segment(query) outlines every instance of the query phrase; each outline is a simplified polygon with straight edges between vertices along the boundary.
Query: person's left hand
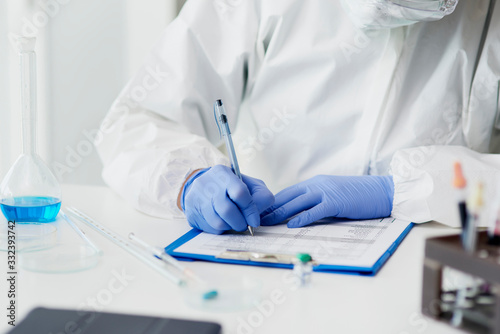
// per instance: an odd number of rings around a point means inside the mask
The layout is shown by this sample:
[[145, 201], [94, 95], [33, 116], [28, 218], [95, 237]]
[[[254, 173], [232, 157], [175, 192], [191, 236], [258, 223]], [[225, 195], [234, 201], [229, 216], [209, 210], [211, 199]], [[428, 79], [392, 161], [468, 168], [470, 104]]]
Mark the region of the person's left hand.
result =
[[291, 218], [287, 225], [292, 228], [305, 226], [325, 217], [336, 217], [354, 219], [370, 219], [391, 216], [394, 188], [392, 176], [334, 176], [320, 175], [287, 188], [278, 193], [275, 197], [275, 204], [261, 214], [261, 225], [274, 225]]

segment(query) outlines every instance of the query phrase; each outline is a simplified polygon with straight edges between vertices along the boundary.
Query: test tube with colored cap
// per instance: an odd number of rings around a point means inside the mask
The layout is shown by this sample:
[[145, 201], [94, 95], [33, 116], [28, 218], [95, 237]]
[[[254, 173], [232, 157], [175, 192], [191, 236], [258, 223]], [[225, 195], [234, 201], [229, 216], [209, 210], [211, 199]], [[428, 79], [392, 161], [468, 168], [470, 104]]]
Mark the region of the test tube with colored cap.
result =
[[[470, 254], [474, 253], [476, 249], [477, 233], [477, 228], [481, 215], [481, 211], [484, 203], [483, 198], [483, 191], [484, 187], [482, 183], [478, 183], [474, 189], [472, 194], [467, 202], [467, 207], [469, 210], [468, 217], [462, 240], [465, 251]], [[471, 291], [474, 298], [477, 293], [477, 288], [474, 277], [468, 275], [464, 275], [461, 280], [463, 285], [458, 291], [454, 311], [451, 320], [451, 324], [456, 327], [460, 326], [462, 324], [464, 313], [462, 308], [465, 308], [467, 291], [467, 285], [472, 284]]]
[[[141, 239], [131, 232], [129, 235], [129, 239], [135, 243], [138, 246], [149, 252], [154, 256], [169, 265], [171, 265], [178, 270], [187, 277], [193, 279], [199, 283], [205, 283], [202, 279], [195, 275], [193, 271], [188, 268], [184, 266], [177, 260], [163, 251], [162, 249], [150, 245]], [[206, 300], [212, 299], [217, 297], [218, 293], [216, 289], [210, 289], [202, 294], [202, 298]]]
[[312, 258], [309, 254], [305, 253], [298, 253], [296, 256], [296, 260], [294, 265], [293, 270], [294, 275], [298, 278], [301, 286], [308, 286], [310, 283], [312, 271], [313, 271]]
[[465, 178], [463, 174], [462, 167], [460, 162], [454, 162], [454, 174], [453, 185], [456, 190], [457, 188], [457, 199], [460, 218], [462, 229], [466, 230], [467, 216], [466, 193], [466, 189], [467, 183]]

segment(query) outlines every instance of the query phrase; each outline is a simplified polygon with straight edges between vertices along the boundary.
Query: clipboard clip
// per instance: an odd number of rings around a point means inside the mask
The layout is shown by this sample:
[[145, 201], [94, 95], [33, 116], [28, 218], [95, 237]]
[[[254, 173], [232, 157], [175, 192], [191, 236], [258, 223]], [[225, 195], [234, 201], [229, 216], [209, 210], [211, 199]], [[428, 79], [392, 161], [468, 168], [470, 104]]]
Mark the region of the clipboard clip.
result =
[[[231, 250], [229, 249], [216, 256], [216, 258], [223, 259], [227, 259], [243, 261], [260, 262], [266, 263], [289, 264], [294, 264], [298, 261], [296, 256], [288, 254], [269, 253], [255, 252], [251, 251]], [[313, 267], [314, 266], [319, 264], [316, 261], [312, 260]]]

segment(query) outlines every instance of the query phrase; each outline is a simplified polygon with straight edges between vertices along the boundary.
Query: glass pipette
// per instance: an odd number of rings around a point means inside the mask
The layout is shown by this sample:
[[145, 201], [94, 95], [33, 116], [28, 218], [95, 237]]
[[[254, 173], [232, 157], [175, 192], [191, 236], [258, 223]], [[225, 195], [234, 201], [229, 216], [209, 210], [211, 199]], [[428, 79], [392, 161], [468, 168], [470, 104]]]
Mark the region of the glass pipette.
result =
[[148, 251], [153, 255], [161, 260], [166, 263], [172, 265], [188, 277], [196, 280], [199, 282], [203, 282], [202, 279], [195, 275], [193, 271], [179, 263], [179, 261], [174, 258], [166, 253], [162, 249], [150, 245], [133, 234], [135, 233], [130, 233], [128, 238], [139, 246]]
[[139, 251], [136, 247], [125, 240], [80, 211], [75, 208], [71, 207], [67, 208], [68, 212], [73, 215], [110, 240], [134, 256], [154, 269], [175, 284], [181, 286], [185, 285], [185, 281], [184, 278], [177, 274], [172, 272], [165, 267], [163, 262], [159, 262], [153, 257], [148, 256]]
[[61, 210], [59, 213], [63, 218], [84, 241], [86, 242], [95, 250], [98, 255], [102, 255], [102, 250], [99, 249], [85, 234], [65, 213]]

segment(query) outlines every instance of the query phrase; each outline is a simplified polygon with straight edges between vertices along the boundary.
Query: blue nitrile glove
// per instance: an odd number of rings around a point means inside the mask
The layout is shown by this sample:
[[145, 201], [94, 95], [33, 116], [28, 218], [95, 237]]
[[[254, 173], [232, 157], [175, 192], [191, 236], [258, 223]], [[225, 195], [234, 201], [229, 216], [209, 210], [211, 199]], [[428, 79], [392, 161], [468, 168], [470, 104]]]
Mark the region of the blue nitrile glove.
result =
[[227, 230], [245, 231], [249, 225], [253, 227], [260, 227], [260, 215], [263, 211], [274, 203], [274, 196], [262, 181], [242, 174], [243, 181], [238, 178], [229, 167], [218, 165], [211, 168], [200, 171], [192, 176], [185, 184], [181, 198], [181, 205], [189, 223], [193, 227], [203, 231], [215, 234], [220, 234]]
[[354, 219], [367, 219], [391, 216], [394, 191], [394, 184], [391, 176], [334, 176], [320, 175], [287, 188], [278, 193], [274, 205], [265, 211], [262, 215], [261, 225], [274, 225], [294, 216], [287, 224], [289, 228], [302, 227], [326, 217], [336, 217]]

